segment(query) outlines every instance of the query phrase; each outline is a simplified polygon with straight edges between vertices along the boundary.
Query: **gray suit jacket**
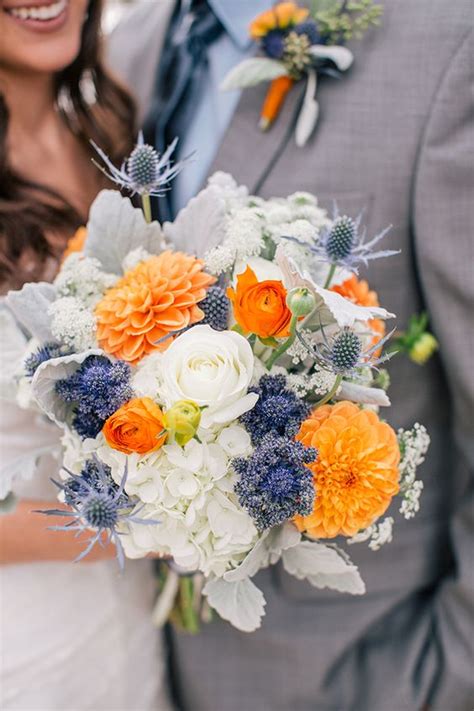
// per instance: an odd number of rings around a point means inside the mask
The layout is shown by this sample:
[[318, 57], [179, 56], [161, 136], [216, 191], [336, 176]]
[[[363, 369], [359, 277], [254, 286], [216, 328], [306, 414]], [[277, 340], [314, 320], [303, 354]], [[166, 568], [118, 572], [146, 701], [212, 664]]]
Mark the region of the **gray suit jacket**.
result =
[[[252, 188], [264, 171], [271, 167], [260, 191], [263, 196], [285, 195], [301, 189], [316, 193], [323, 202], [335, 198], [342, 210], [354, 214], [363, 206], [370, 234], [392, 222], [390, 246], [402, 250], [399, 256], [373, 263], [368, 277], [402, 328], [412, 312], [428, 308], [441, 349], [424, 369], [399, 356], [390, 366], [392, 376], [390, 421], [396, 428], [424, 422], [433, 440], [422, 474], [425, 484], [421, 512], [412, 522], [399, 521], [393, 543], [374, 553], [362, 546], [350, 549], [367, 583], [368, 594], [360, 599], [311, 588], [275, 568], [260, 575], [268, 602], [262, 630], [247, 636], [220, 622], [207, 626], [197, 638], [174, 636], [176, 668], [183, 706], [190, 711], [416, 711], [427, 703], [437, 711], [471, 711], [474, 705], [473, 674], [473, 486], [474, 450], [472, 433], [474, 389], [472, 322], [474, 301], [472, 193], [473, 149], [471, 75], [472, 0], [386, 0], [382, 26], [354, 45], [355, 67], [341, 81], [322, 79], [319, 94], [322, 116], [317, 132], [305, 149], [298, 149], [291, 140], [284, 146], [284, 136], [299, 93], [294, 90], [274, 128], [264, 136], [256, 128], [265, 86], [245, 91], [212, 169], [224, 169]], [[153, 4], [162, 35], [172, 2], [159, 0]], [[139, 76], [130, 76], [135, 87]]]

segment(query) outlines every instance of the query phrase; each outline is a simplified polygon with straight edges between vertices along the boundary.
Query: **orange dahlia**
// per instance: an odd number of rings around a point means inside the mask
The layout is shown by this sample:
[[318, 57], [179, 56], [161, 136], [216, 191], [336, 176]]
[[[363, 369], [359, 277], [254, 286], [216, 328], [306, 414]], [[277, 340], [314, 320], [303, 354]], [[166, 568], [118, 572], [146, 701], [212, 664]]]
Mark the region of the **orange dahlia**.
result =
[[97, 336], [100, 346], [108, 353], [133, 364], [154, 350], [166, 348], [169, 342], [157, 343], [163, 338], [201, 320], [204, 314], [197, 304], [205, 298], [207, 289], [216, 279], [203, 271], [203, 262], [191, 256], [178, 252], [165, 251], [142, 262], [128, 272], [108, 291], [96, 307]]
[[[360, 280], [354, 275], [341, 284], [332, 287], [331, 290], [358, 305], [368, 307], [379, 307], [380, 305], [377, 293], [369, 288], [368, 282], [364, 280]], [[385, 323], [382, 319], [369, 319], [368, 324], [369, 328], [373, 331], [374, 337], [371, 344], [374, 345], [385, 335], [386, 328]], [[373, 357], [378, 357], [381, 352], [376, 352]]]
[[335, 405], [326, 405], [316, 409], [302, 425], [297, 437], [305, 446], [318, 448], [318, 459], [308, 466], [313, 473], [316, 495], [313, 513], [304, 517], [298, 516], [295, 520], [298, 529], [316, 538], [332, 538], [339, 535], [351, 536], [370, 525], [387, 510], [393, 496], [399, 491], [399, 447], [395, 431], [371, 410], [362, 410], [351, 402], [343, 401]]

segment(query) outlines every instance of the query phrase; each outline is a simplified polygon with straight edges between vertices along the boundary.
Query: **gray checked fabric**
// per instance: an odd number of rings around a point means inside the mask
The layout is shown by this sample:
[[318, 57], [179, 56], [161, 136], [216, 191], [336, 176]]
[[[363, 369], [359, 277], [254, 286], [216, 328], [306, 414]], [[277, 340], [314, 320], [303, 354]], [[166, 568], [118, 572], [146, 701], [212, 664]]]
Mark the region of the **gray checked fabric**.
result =
[[[439, 354], [423, 369], [400, 357], [389, 367], [392, 375], [390, 422], [396, 427], [424, 422], [432, 438], [431, 450], [422, 471], [425, 487], [420, 515], [410, 522], [398, 521], [393, 543], [374, 553], [363, 546], [350, 549], [367, 582], [368, 594], [360, 599], [316, 589], [290, 578], [279, 568], [264, 572], [260, 581], [268, 600], [263, 627], [253, 635], [241, 634], [222, 622], [207, 626], [199, 637], [174, 636], [175, 671], [185, 711], [420, 711], [427, 703], [433, 711], [470, 711], [474, 708], [473, 629], [473, 590], [474, 348], [473, 201], [472, 0], [386, 0], [383, 25], [353, 45], [355, 65], [340, 81], [322, 78], [318, 94], [322, 115], [317, 132], [303, 151], [290, 142], [261, 186], [262, 196], [285, 195], [301, 189], [315, 193], [329, 206], [334, 197], [342, 210], [354, 216], [363, 206], [370, 234], [393, 223], [389, 246], [402, 250], [398, 256], [372, 264], [369, 281], [387, 308], [396, 313], [402, 328], [412, 312], [428, 308], [440, 346]], [[299, 94], [295, 90], [274, 127], [266, 136], [258, 132], [257, 120], [266, 87], [246, 90], [212, 168], [231, 172], [238, 181], [252, 187], [277, 153]], [[156, 0], [157, 40], [142, 51], [157, 52], [173, 2]]]

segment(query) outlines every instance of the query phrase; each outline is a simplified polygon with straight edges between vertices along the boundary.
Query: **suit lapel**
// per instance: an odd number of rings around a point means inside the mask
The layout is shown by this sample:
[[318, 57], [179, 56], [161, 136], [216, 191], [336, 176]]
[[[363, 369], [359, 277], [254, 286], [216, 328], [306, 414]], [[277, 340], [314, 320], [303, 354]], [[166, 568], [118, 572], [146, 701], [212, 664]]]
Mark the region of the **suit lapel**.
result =
[[209, 171], [209, 176], [219, 170], [230, 172], [238, 183], [247, 185], [251, 192], [264, 174], [268, 177], [277, 164], [279, 156], [294, 139], [289, 134], [304, 88], [304, 82], [300, 82], [291, 89], [277, 120], [268, 133], [262, 133], [258, 127], [259, 115], [269, 84], [262, 85], [244, 90], [232, 120]]

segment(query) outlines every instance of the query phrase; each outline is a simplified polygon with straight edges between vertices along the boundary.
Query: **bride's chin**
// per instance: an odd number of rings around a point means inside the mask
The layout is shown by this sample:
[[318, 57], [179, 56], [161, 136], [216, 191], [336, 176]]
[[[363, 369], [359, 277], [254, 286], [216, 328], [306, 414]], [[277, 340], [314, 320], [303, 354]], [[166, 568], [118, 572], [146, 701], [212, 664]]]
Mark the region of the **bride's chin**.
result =
[[[0, 0], [0, 35], [2, 39], [0, 46], [0, 65], [22, 74], [29, 73], [33, 74], [58, 73], [74, 62], [80, 52], [82, 28], [86, 17], [87, 0], [42, 0], [41, 6], [38, 0], [24, 0], [24, 8], [21, 0]], [[57, 5], [58, 13], [50, 18], [40, 19], [45, 12], [51, 14]], [[34, 6], [34, 17], [28, 14]]]

